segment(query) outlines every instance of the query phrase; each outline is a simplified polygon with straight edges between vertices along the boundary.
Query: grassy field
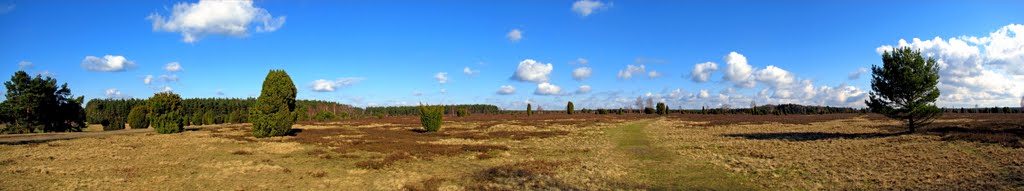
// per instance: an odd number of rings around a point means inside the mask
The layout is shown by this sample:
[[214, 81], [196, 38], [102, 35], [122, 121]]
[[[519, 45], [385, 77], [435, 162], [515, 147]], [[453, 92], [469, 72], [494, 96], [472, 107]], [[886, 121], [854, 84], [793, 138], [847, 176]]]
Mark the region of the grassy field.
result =
[[1021, 146], [1024, 117], [1010, 114], [948, 115], [916, 134], [903, 133], [898, 122], [871, 115], [844, 114], [803, 116], [697, 115], [673, 115], [662, 117], [635, 115], [545, 114], [528, 117], [479, 115], [461, 118], [448, 117], [440, 133], [421, 133], [416, 117], [352, 120], [329, 123], [308, 123], [297, 125], [292, 136], [259, 139], [251, 138], [247, 124], [193, 127], [181, 134], [141, 133], [13, 145], [0, 145], [0, 190], [348, 190], [609, 190], [866, 190], [889, 189], [934, 190], [1024, 190], [1024, 150]]

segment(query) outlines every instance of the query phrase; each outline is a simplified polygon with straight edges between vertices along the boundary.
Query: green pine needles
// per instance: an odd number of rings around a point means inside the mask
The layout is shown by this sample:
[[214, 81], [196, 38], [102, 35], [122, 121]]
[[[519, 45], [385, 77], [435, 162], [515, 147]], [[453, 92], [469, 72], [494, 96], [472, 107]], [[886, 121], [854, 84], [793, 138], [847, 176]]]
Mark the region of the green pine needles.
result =
[[255, 137], [260, 138], [275, 136], [283, 136], [290, 132], [292, 126], [297, 118], [294, 113], [296, 106], [296, 98], [297, 90], [289, 75], [284, 70], [271, 70], [266, 77], [262, 87], [261, 94], [257, 99], [255, 105], [250, 108], [250, 119], [252, 123], [252, 133]]
[[149, 127], [149, 121], [147, 115], [149, 114], [149, 110], [147, 106], [143, 105], [139, 105], [132, 108], [128, 116], [128, 120], [129, 124], [132, 129], [143, 129]]
[[179, 95], [169, 92], [161, 92], [163, 93], [158, 93], [148, 100], [150, 125], [156, 130], [156, 132], [161, 134], [178, 133], [183, 132], [184, 128], [184, 121], [182, 117], [183, 111], [182, 99]]
[[420, 105], [419, 108], [420, 114], [421, 124], [426, 132], [435, 132], [439, 131], [442, 125], [443, 118], [444, 112], [444, 106], [438, 106]]

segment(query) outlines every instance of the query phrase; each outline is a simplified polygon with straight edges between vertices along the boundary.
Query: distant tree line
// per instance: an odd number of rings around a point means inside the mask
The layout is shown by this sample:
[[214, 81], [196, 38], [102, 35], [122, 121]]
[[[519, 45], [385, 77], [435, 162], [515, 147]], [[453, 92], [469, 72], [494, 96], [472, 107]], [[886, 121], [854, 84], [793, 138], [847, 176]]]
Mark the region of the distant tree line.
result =
[[[199, 125], [233, 123], [244, 123], [249, 122], [249, 108], [256, 103], [256, 98], [191, 98], [182, 100], [183, 110], [181, 114], [185, 125]], [[134, 107], [146, 104], [146, 99], [92, 99], [86, 104], [85, 113], [87, 122], [91, 124], [101, 124], [106, 129], [124, 129], [130, 112]], [[336, 120], [342, 118], [339, 116], [346, 116], [363, 112], [358, 108], [335, 102], [312, 100], [297, 100], [296, 118], [300, 121], [314, 120], [313, 116], [321, 116], [318, 120]], [[323, 116], [330, 116], [325, 118]]]
[[[484, 104], [461, 104], [457, 105], [441, 105], [444, 109], [444, 114], [449, 115], [456, 115], [461, 109], [465, 112], [476, 114], [494, 114], [502, 112], [498, 107], [499, 106]], [[385, 115], [389, 116], [408, 115], [419, 115], [421, 111], [419, 106], [388, 106], [384, 107], [367, 107], [364, 112], [374, 115]]]
[[942, 108], [943, 112], [954, 113], [1020, 113], [1024, 112], [1021, 108], [1001, 107], [989, 107], [981, 108], [977, 107], [973, 108], [966, 108], [960, 107], [962, 108]]

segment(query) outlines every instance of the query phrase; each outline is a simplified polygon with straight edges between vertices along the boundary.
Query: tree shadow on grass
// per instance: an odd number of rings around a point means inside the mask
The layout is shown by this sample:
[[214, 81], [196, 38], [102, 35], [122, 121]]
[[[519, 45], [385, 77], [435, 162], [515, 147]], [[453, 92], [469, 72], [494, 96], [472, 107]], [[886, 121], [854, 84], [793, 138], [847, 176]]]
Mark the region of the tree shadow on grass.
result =
[[724, 134], [721, 136], [732, 137], [738, 137], [756, 140], [774, 140], [797, 141], [810, 141], [834, 139], [863, 139], [880, 138], [903, 135], [908, 133], [903, 132], [897, 133], [839, 133], [817, 132], [786, 132], [782, 133], [755, 133], [733, 134]]
[[302, 129], [298, 129], [292, 128], [294, 129], [290, 129], [289, 132], [286, 133], [285, 136], [296, 136], [304, 130]]
[[1024, 148], [1024, 142], [1021, 141], [1024, 136], [1024, 125], [1016, 124], [983, 124], [976, 127], [970, 125], [954, 126], [946, 126], [935, 128], [927, 129], [925, 133], [933, 135], [941, 136], [943, 141], [961, 141], [998, 144], [1006, 147], [1015, 148]]

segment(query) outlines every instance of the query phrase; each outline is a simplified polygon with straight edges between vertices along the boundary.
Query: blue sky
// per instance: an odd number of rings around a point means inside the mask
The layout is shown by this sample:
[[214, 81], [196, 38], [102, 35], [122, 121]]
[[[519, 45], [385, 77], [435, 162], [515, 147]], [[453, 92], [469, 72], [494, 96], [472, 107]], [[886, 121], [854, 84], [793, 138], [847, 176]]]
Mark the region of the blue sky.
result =
[[[173, 1], [0, 1], [0, 75], [23, 69], [31, 73], [51, 75], [69, 84], [74, 94], [94, 98], [150, 97], [154, 92], [170, 90], [185, 97], [257, 97], [262, 80], [269, 69], [285, 69], [299, 88], [298, 98], [329, 100], [360, 106], [471, 103], [486, 103], [519, 110], [528, 102], [551, 108], [564, 107], [564, 101], [574, 101], [577, 108], [604, 108], [637, 107], [637, 99], [668, 103], [672, 108], [747, 107], [753, 102], [760, 104], [789, 103], [861, 107], [868, 90], [870, 72], [854, 75], [873, 64], [880, 64], [879, 49], [902, 46], [915, 47], [943, 62], [940, 106], [1018, 106], [1024, 91], [1024, 37], [1015, 34], [1024, 32], [1024, 2], [1014, 1], [787, 1], [767, 3], [760, 1], [446, 1], [247, 1], [221, 2]], [[704, 81], [693, 78], [697, 63], [716, 63]], [[591, 69], [589, 77], [574, 80], [573, 70], [583, 67]], [[624, 77], [630, 66], [643, 69]], [[499, 92], [502, 86], [512, 86], [515, 92]], [[167, 69], [172, 61], [181, 65], [179, 70]], [[583, 84], [591, 87], [589, 92], [578, 91]], [[522, 38], [511, 38], [512, 31], [519, 31]]]

